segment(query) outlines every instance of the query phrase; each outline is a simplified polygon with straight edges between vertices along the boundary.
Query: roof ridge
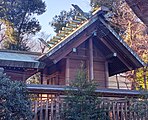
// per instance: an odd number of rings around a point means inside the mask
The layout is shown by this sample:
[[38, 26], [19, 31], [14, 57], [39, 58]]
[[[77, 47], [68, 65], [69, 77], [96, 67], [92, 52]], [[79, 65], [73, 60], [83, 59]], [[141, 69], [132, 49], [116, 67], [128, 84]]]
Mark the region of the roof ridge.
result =
[[81, 16], [78, 16], [77, 14], [73, 20], [66, 24], [66, 27], [62, 27], [62, 30], [58, 31], [60, 32], [55, 35], [57, 36], [55, 36], [51, 39], [49, 39], [51, 40], [46, 43], [48, 43], [50, 47], [49, 46], [49, 50], [62, 41], [68, 36], [76, 30], [78, 29], [76, 28], [78, 28], [84, 23], [87, 21], [85, 17]]
[[[66, 24], [66, 27], [63, 27], [62, 30], [58, 31], [60, 32], [55, 35], [57, 36], [55, 36], [51, 39], [49, 39], [51, 40], [46, 43], [48, 43], [50, 47], [49, 46], [49, 51], [55, 47], [57, 45], [63, 41], [66, 40], [67, 36], [68, 37], [83, 26], [89, 19], [88, 19], [80, 14], [79, 14], [75, 16], [73, 20]], [[96, 14], [99, 10], [102, 10], [99, 8], [93, 12], [92, 15]]]

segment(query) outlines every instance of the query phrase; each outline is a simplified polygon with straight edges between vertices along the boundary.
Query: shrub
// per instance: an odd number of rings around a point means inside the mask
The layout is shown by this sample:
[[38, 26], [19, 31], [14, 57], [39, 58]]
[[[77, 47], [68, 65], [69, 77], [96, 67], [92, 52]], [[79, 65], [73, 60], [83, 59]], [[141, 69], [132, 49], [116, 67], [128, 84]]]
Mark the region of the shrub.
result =
[[31, 102], [29, 99], [29, 98], [25, 84], [21, 82], [17, 81], [13, 81], [5, 75], [1, 75], [3, 76], [0, 76], [0, 120], [32, 120]]

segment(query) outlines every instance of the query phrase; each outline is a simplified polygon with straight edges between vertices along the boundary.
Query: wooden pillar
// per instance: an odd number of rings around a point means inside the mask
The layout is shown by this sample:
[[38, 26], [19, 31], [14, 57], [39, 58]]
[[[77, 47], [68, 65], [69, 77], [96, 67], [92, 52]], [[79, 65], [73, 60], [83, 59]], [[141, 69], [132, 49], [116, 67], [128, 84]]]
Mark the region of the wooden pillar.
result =
[[116, 79], [117, 85], [117, 89], [120, 89], [119, 82], [118, 75], [116, 75]]
[[89, 79], [92, 80], [94, 79], [94, 73], [93, 68], [94, 70], [93, 61], [93, 39], [91, 37], [89, 40]]
[[69, 67], [70, 62], [69, 64], [69, 58], [66, 58], [66, 68], [65, 77], [66, 79], [65, 84], [68, 85], [70, 84], [70, 80], [69, 82], [70, 76], [70, 67], [69, 69], [70, 65]]
[[132, 71], [133, 76], [132, 80], [133, 78], [131, 89], [134, 90], [136, 89], [136, 81], [137, 77], [136, 72], [137, 74], [137, 69]]
[[105, 65], [105, 88], [108, 88], [109, 86], [109, 73], [108, 66], [108, 62], [106, 60]]
[[44, 75], [43, 69], [40, 73], [40, 81], [41, 79], [40, 83], [43, 84], [43, 73]]
[[56, 83], [54, 84], [59, 85], [60, 85], [59, 81], [60, 83], [59, 78], [59, 72], [57, 72], [56, 75]]
[[144, 85], [145, 90], [147, 90], [147, 79], [146, 74], [147, 70], [147, 66], [145, 67], [143, 67], [143, 73]]

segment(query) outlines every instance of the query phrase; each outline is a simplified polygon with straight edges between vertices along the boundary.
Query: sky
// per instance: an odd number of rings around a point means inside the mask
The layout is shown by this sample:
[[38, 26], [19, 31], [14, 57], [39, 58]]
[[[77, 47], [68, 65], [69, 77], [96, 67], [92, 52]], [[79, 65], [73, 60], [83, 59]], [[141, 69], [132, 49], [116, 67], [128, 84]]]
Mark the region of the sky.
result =
[[72, 8], [71, 4], [75, 4], [79, 6], [84, 12], [86, 12], [90, 11], [91, 7], [90, 9], [89, 2], [91, 0], [44, 0], [46, 4], [47, 8], [45, 9], [47, 9], [45, 13], [44, 14], [37, 17], [42, 27], [41, 32], [45, 32], [47, 34], [52, 36], [55, 35], [53, 28], [50, 27], [49, 22], [53, 20], [52, 19], [55, 15], [59, 15], [59, 14], [62, 10], [66, 10], [67, 11], [71, 9], [69, 8]]

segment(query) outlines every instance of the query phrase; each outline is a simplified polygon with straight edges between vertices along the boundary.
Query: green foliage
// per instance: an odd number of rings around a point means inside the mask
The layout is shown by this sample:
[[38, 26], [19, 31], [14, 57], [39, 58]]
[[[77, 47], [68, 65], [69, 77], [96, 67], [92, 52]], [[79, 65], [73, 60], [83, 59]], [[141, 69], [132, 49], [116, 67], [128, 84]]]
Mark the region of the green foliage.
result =
[[113, 2], [116, 2], [118, 0], [90, 0], [90, 4], [92, 8], [95, 8], [93, 9], [103, 6], [101, 5], [108, 7], [108, 8], [112, 8], [113, 4]]
[[7, 49], [24, 50], [28, 50], [28, 48], [24, 42], [25, 39], [26, 41], [27, 36], [31, 34], [35, 34], [36, 32], [40, 31], [41, 27], [38, 21], [33, 15], [40, 15], [44, 13], [45, 11], [46, 5], [45, 7], [45, 2], [44, 2], [41, 0], [1, 0], [0, 5], [0, 19], [7, 21], [8, 21], [13, 24], [11, 24], [11, 25], [14, 30], [13, 37], [14, 35], [15, 42], [9, 42], [9, 38], [5, 44], [5, 46]]
[[[136, 77], [137, 76], [135, 79], [137, 83], [137, 87], [136, 85], [137, 89], [141, 90], [139, 89], [143, 89], [147, 90], [148, 86], [148, 67], [144, 67], [139, 69], [138, 69], [136, 73]], [[143, 78], [144, 78], [144, 79], [143, 80]]]
[[85, 72], [83, 70], [79, 70], [76, 78], [73, 82], [70, 88], [70, 89], [73, 88], [77, 89], [77, 91], [75, 90], [68, 91], [68, 95], [65, 99], [65, 102], [66, 104], [61, 111], [61, 115], [63, 120], [109, 120], [109, 118], [106, 113], [109, 111], [105, 111], [105, 109], [104, 108], [100, 108], [101, 99], [99, 99], [97, 95], [94, 92], [94, 91], [96, 88], [94, 84], [90, 81], [87, 80]]
[[9, 78], [4, 75], [1, 77], [0, 78], [0, 110], [0, 120], [32, 120], [32, 119], [31, 102], [30, 102], [28, 94], [26, 88], [25, 84], [17, 81], [13, 81], [9, 79]]
[[62, 27], [65, 27], [68, 22], [74, 18], [74, 17], [77, 13], [75, 10], [71, 9], [69, 10], [71, 11], [66, 12], [68, 11], [64, 11], [64, 10], [60, 12], [60, 15], [55, 15], [55, 17], [53, 17], [53, 19], [49, 24], [53, 27], [55, 32], [58, 33], [60, 29], [61, 31]]
[[141, 118], [142, 119], [143, 118], [148, 119], [147, 113], [148, 111], [148, 107], [147, 109], [148, 105], [148, 92], [146, 89], [145, 91], [141, 91], [141, 97], [140, 95], [138, 99], [131, 99], [129, 100], [131, 104], [130, 106], [130, 110], [132, 113], [133, 111], [135, 115], [139, 117], [139, 120]]
[[40, 74], [42, 73], [39, 72], [35, 74], [26, 80], [26, 83], [29, 84], [40, 84], [41, 79], [40, 75], [41, 76]]

